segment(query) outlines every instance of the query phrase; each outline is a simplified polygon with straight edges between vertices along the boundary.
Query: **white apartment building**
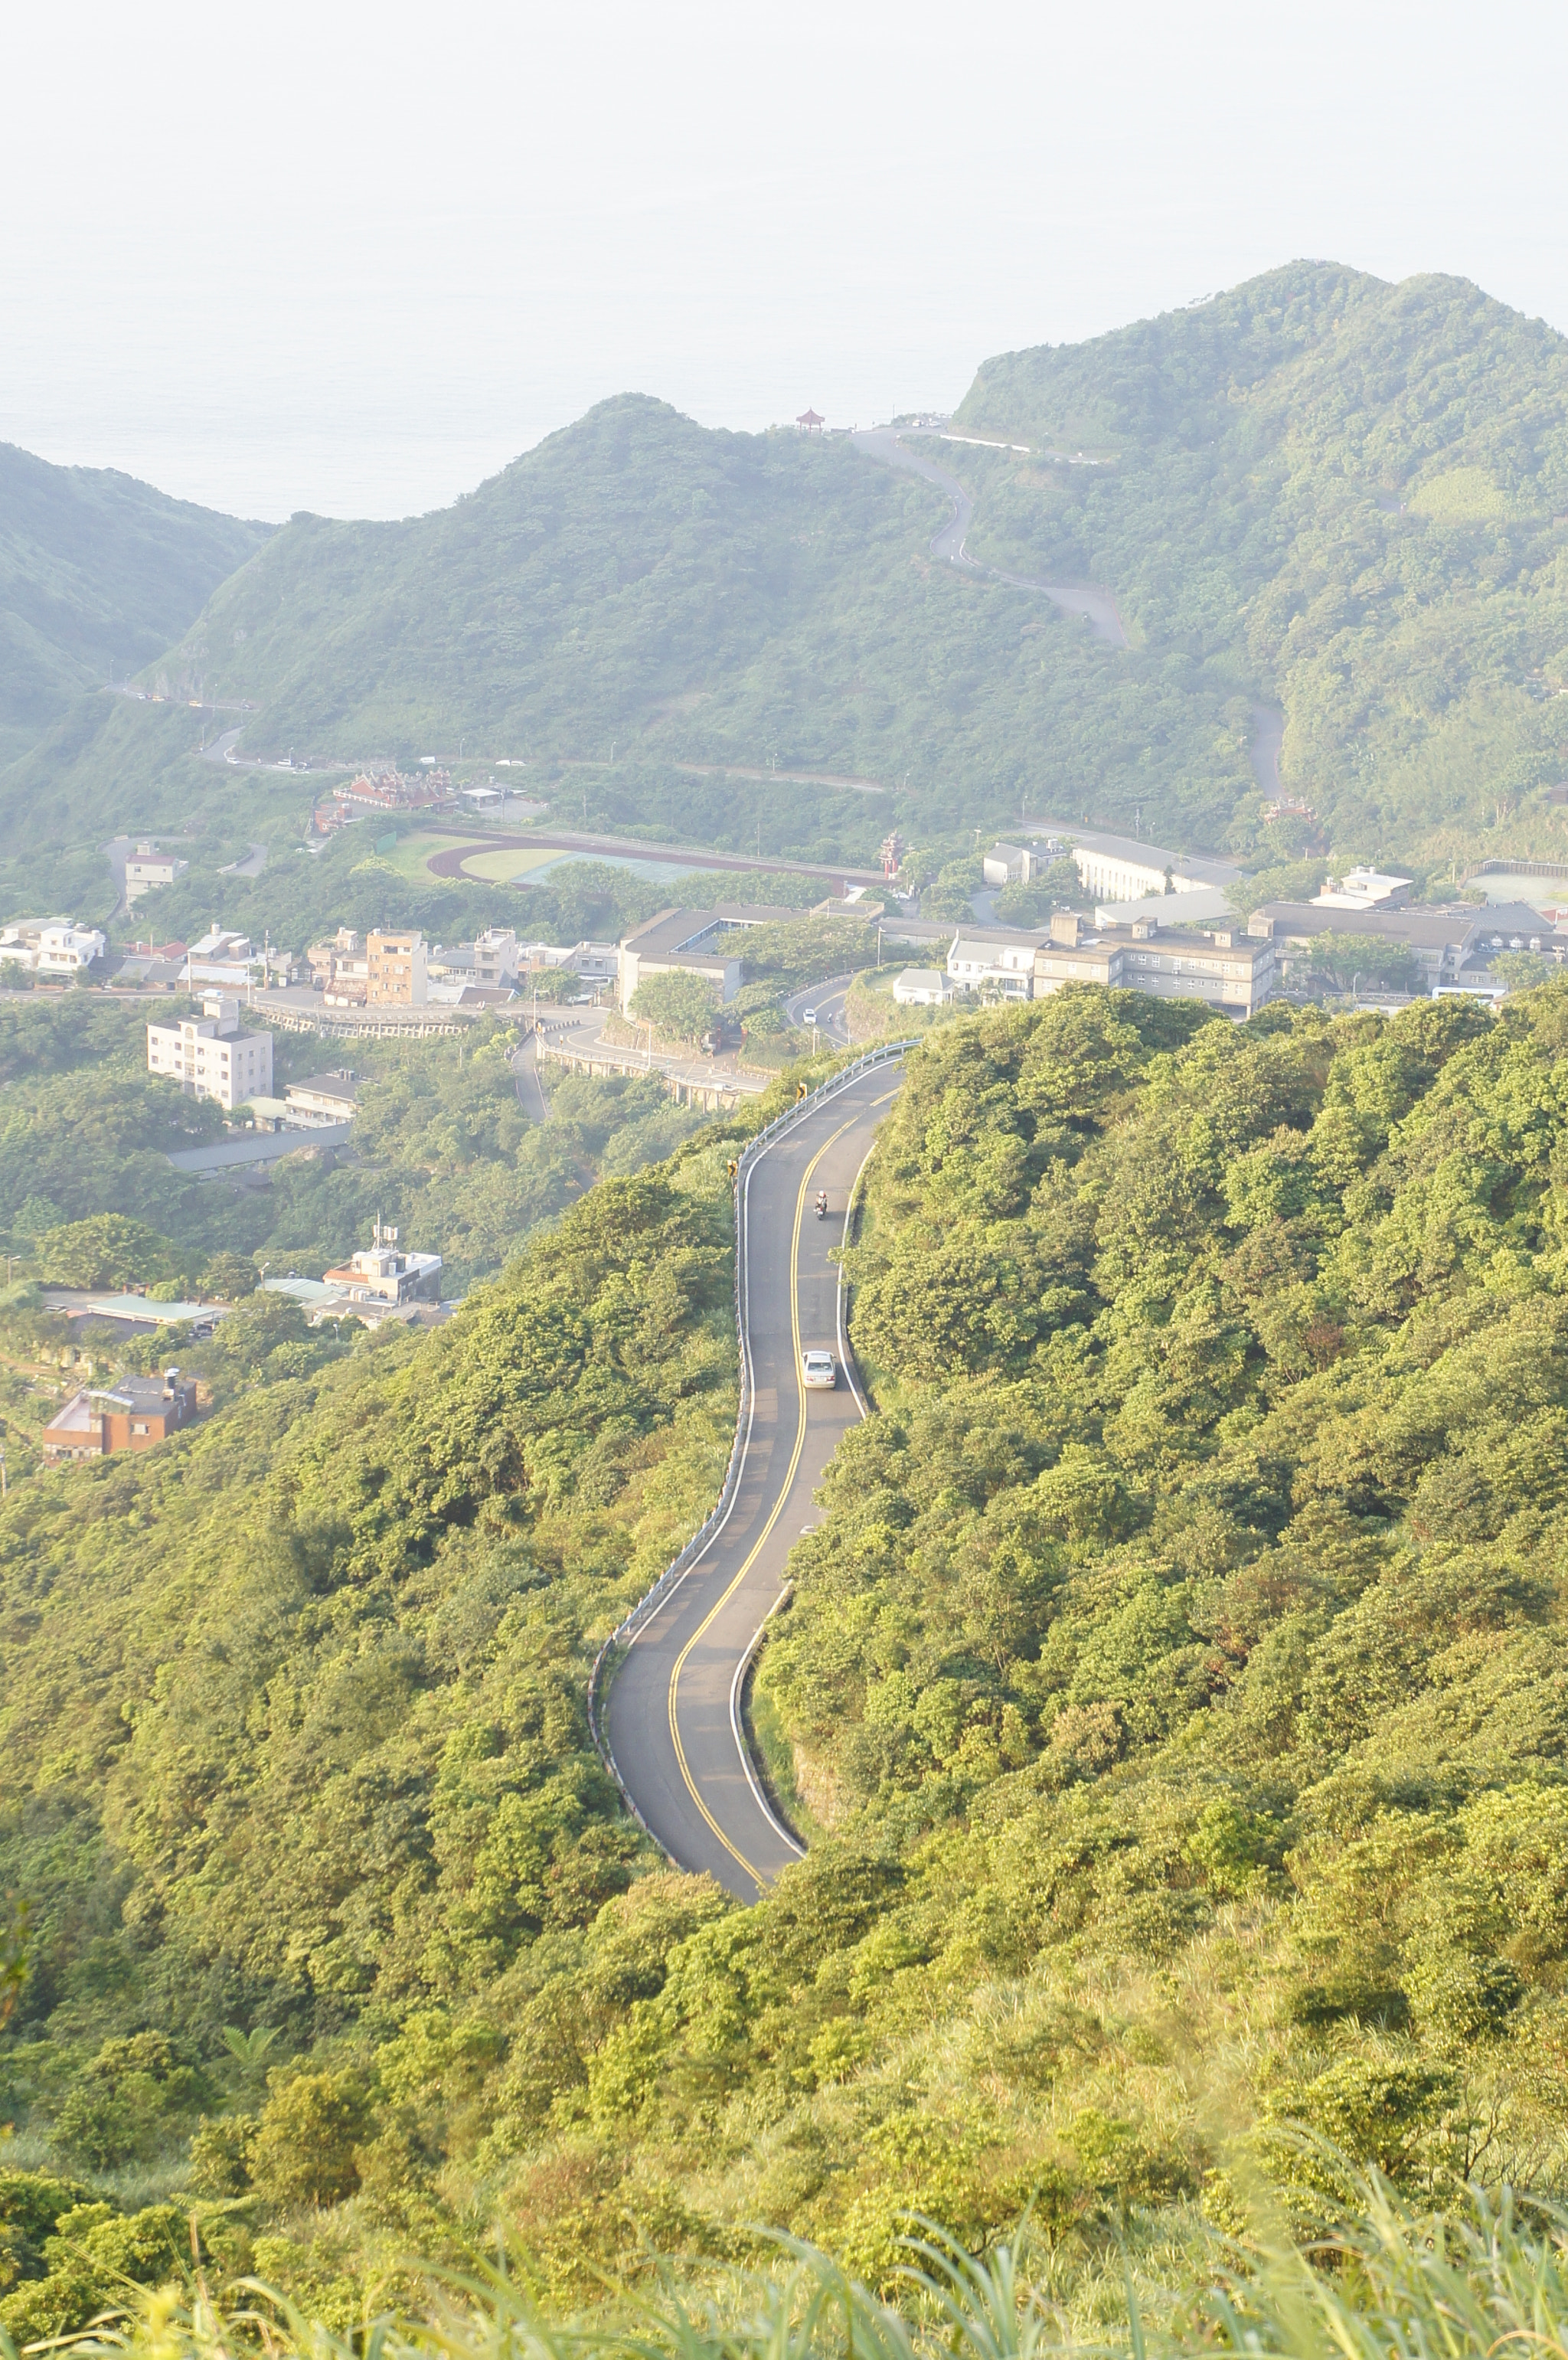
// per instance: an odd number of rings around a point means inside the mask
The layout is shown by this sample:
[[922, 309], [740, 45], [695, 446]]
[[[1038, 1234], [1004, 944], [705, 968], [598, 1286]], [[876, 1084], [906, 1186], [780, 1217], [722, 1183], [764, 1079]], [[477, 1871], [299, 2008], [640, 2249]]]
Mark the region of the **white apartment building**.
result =
[[158, 887], [170, 884], [188, 872], [189, 863], [184, 859], [161, 852], [155, 844], [142, 842], [136, 845], [133, 853], [126, 858], [125, 890], [127, 905], [133, 904], [141, 895]]
[[237, 1000], [219, 992], [205, 995], [201, 1018], [186, 1018], [173, 1024], [147, 1026], [148, 1073], [175, 1081], [186, 1095], [214, 1098], [228, 1111], [256, 1097], [270, 1097], [272, 1088], [272, 1036], [270, 1032], [240, 1032]]

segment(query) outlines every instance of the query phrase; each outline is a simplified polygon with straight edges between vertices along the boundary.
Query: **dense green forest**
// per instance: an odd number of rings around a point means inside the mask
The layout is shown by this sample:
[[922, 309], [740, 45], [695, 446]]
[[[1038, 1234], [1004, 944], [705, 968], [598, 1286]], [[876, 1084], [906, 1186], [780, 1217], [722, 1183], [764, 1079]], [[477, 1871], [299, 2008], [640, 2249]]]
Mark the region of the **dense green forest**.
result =
[[1454, 2203], [1469, 2179], [1560, 2191], [1568, 2092], [1560, 1528], [1568, 1412], [1562, 1234], [1568, 992], [1552, 985], [1503, 1008], [1423, 1002], [1392, 1020], [1273, 1009], [1238, 1028], [1186, 1005], [1086, 989], [950, 1023], [916, 1052], [872, 1168], [852, 1316], [878, 1407], [842, 1447], [760, 1675], [753, 1718], [811, 1851], [754, 1910], [655, 1861], [597, 1766], [583, 1710], [592, 1651], [713, 1496], [734, 1413], [727, 1130], [710, 1131], [657, 1170], [593, 1188], [438, 1335], [366, 1339], [313, 1369], [258, 1375], [219, 1415], [166, 1449], [29, 1484], [0, 1512], [0, 1883], [29, 1904], [27, 1975], [0, 2053], [0, 2101], [40, 2220], [0, 2318], [21, 2340], [77, 2323], [110, 2282], [83, 2224], [45, 2245], [72, 2205], [100, 2202], [103, 2253], [156, 2245], [190, 2196], [212, 2222], [213, 2271], [253, 2267], [343, 2323], [412, 2246], [439, 2262], [501, 2220], [554, 2303], [593, 2301], [662, 2248], [699, 2273], [768, 2264], [764, 2222], [816, 2240], [874, 2286], [892, 2287], [911, 2209], [977, 2249], [1029, 2212], [1038, 2280], [1085, 2333], [1124, 2304], [1124, 2267], [1154, 2323], [1177, 2322], [1225, 2238], [1275, 2202], [1300, 2234], [1334, 2214], [1336, 2169], [1293, 2125], [1380, 2167], [1412, 2203]]
[[56, 466], [9, 445], [0, 444], [0, 763], [23, 753], [88, 686], [136, 672], [182, 634], [214, 589], [260, 547], [268, 530], [174, 499], [113, 470]]
[[[1511, 848], [1563, 858], [1568, 840], [1541, 795], [1568, 767], [1568, 340], [1457, 279], [1432, 276], [1392, 285], [1336, 267], [1297, 264], [1209, 301], [1074, 347], [1041, 347], [985, 362], [954, 421], [966, 431], [1029, 441], [1025, 462], [950, 443], [931, 447], [976, 490], [974, 552], [1015, 570], [1111, 585], [1128, 628], [1142, 646], [1175, 650], [1283, 706], [1282, 782], [1317, 808], [1336, 847], [1424, 863], [1447, 878], [1454, 861]], [[1228, 838], [1244, 852], [1256, 847], [1245, 805]]]

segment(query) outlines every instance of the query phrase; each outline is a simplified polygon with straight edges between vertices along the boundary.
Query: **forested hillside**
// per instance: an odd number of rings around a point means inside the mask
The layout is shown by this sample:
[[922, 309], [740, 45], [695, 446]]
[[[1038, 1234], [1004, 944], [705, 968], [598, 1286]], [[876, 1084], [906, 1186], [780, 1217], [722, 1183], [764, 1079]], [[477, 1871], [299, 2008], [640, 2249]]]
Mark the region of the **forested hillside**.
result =
[[[392, 525], [295, 519], [223, 585], [145, 676], [172, 694], [255, 701], [247, 744], [353, 762], [431, 752], [530, 761], [529, 786], [576, 819], [807, 857], [861, 859], [888, 825], [951, 855], [972, 827], [1003, 826], [1026, 807], [1279, 862], [1312, 826], [1267, 827], [1250, 760], [1259, 700], [1284, 709], [1283, 783], [1312, 805], [1336, 858], [1405, 861], [1441, 883], [1487, 853], [1561, 854], [1563, 814], [1543, 795], [1567, 771], [1568, 344], [1462, 281], [1429, 277], [1393, 286], [1331, 265], [1294, 264], [1210, 301], [1083, 344], [987, 361], [957, 416], [961, 430], [1030, 444], [1027, 456], [947, 440], [929, 448], [975, 493], [970, 551], [1023, 577], [1097, 584], [1115, 594], [1133, 644], [1116, 650], [1034, 591], [931, 561], [944, 496], [838, 440], [710, 432], [641, 396], [606, 401], [449, 509]], [[220, 780], [231, 828], [292, 841], [306, 814], [299, 790], [196, 761], [200, 717], [161, 707], [111, 711], [102, 696], [75, 705], [0, 779], [13, 904], [46, 873], [61, 892], [96, 884], [95, 845], [118, 825], [207, 828]], [[698, 781], [678, 763], [825, 771], [887, 791]]]
[[[940, 455], [974, 482], [979, 499], [973, 549], [1015, 570], [1086, 577], [1115, 585], [1124, 620], [1146, 647], [1177, 648], [1283, 705], [1282, 781], [1321, 813], [1336, 847], [1441, 866], [1506, 847], [1562, 857], [1568, 845], [1539, 793], [1568, 770], [1568, 340], [1460, 280], [1432, 276], [1392, 285], [1332, 266], [1296, 264], [1209, 301], [1080, 345], [1018, 352], [985, 363], [954, 422], [969, 432], [1003, 434], [1035, 446], [1026, 462], [943, 443]], [[1231, 840], [1250, 848], [1245, 811]]]
[[[1273, 2185], [1298, 2227], [1333, 2208], [1324, 2166], [1285, 2134], [1302, 2123], [1435, 2202], [1473, 2176], [1560, 2191], [1568, 2114], [1563, 1523], [1568, 1380], [1563, 1219], [1568, 992], [1552, 986], [1490, 1015], [1457, 1001], [1336, 1020], [1275, 1008], [1238, 1029], [1184, 1005], [1088, 990], [955, 1022], [919, 1050], [873, 1165], [853, 1326], [880, 1405], [843, 1446], [761, 1670], [753, 1716], [811, 1852], [755, 1910], [656, 1864], [596, 1765], [583, 1713], [590, 1654], [717, 1487], [734, 1406], [725, 1139], [691, 1144], [663, 1171], [594, 1189], [471, 1311], [423, 1345], [383, 1341], [311, 1372], [268, 1381], [162, 1452], [32, 1484], [0, 1514], [0, 1877], [34, 1912], [29, 1980], [0, 2050], [0, 2095], [25, 2160], [111, 2202], [106, 2251], [162, 2236], [154, 2198], [231, 2204], [222, 2251], [346, 2321], [366, 2274], [506, 2223], [556, 2300], [590, 2300], [663, 2246], [699, 2268], [769, 2256], [753, 2224], [779, 2223], [887, 2284], [910, 2207], [977, 2246], [1031, 2208], [1051, 2294], [1091, 2333], [1130, 2268], [1151, 2316], [1177, 2314], [1210, 2248]], [[106, 2279], [67, 2242], [30, 2260], [0, 2311], [20, 2342], [84, 2319]]]
[[114, 470], [58, 467], [9, 445], [0, 445], [0, 765], [18, 755], [57, 720], [84, 688], [133, 674], [180, 636], [215, 587], [259, 547], [268, 530], [175, 500]]
[[929, 563], [926, 548], [946, 504], [931, 487], [873, 464], [842, 442], [707, 432], [658, 401], [628, 396], [602, 404], [448, 510], [395, 526], [293, 520], [254, 570], [224, 587], [170, 660], [168, 677], [262, 704], [254, 742], [359, 757], [376, 746], [419, 751], [465, 732], [489, 754], [607, 761], [611, 754], [812, 769], [903, 782], [927, 825], [987, 811], [1005, 816], [1048, 772], [1070, 773], [1095, 801], [1113, 795], [1129, 739], [1147, 744], [1183, 827], [1221, 825], [1246, 778], [1245, 726], [1179, 652], [1119, 664], [1048, 605]]

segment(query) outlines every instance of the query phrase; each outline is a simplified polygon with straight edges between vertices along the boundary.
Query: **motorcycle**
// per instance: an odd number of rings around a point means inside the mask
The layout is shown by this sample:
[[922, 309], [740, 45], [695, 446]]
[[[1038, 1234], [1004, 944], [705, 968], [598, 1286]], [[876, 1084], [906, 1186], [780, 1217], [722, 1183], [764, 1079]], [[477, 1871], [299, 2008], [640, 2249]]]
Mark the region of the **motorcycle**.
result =
[[818, 1193], [815, 1202], [816, 1216], [820, 1219], [824, 1218], [828, 1211], [828, 1193], [824, 1190]]

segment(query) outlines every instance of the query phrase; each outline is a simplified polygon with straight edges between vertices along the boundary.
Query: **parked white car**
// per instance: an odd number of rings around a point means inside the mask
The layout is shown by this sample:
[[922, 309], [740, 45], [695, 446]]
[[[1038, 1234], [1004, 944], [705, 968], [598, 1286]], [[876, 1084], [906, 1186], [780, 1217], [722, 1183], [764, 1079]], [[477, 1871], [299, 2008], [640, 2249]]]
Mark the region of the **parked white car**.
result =
[[836, 1384], [836, 1371], [833, 1355], [824, 1349], [807, 1349], [802, 1356], [802, 1377], [804, 1385], [808, 1388], [833, 1389]]

